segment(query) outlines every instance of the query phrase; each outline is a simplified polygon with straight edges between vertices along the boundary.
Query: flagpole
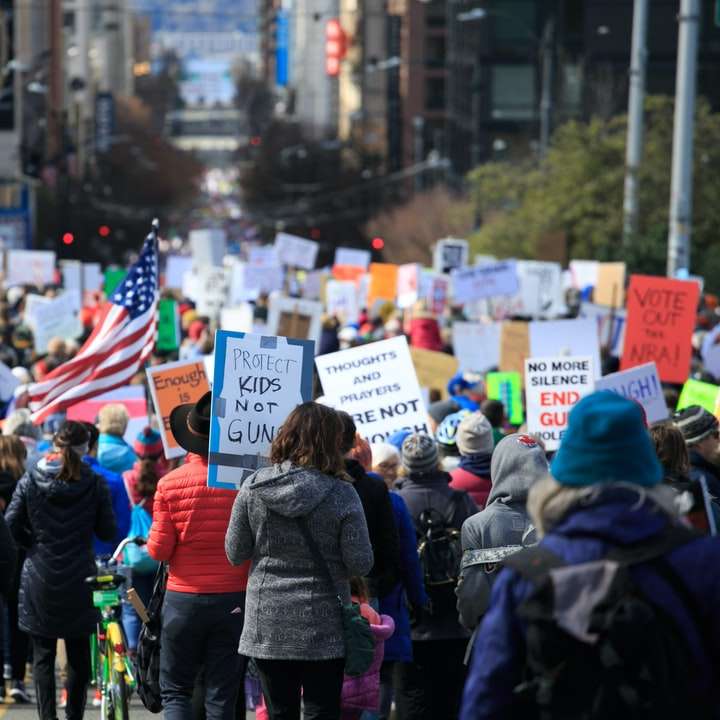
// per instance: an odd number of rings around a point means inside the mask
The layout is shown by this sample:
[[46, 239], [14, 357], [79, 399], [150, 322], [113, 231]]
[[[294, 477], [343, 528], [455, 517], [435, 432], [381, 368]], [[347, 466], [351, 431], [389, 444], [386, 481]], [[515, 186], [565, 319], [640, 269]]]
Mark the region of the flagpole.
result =
[[[151, 233], [155, 247], [157, 288], [157, 305], [155, 313], [156, 321], [155, 346], [157, 343], [157, 337], [159, 325], [159, 301], [160, 297], [159, 286], [160, 281], [159, 264], [158, 236], [160, 225], [159, 218], [155, 217], [151, 223]], [[152, 419], [154, 415], [154, 409], [148, 382], [147, 370], [150, 361], [146, 359], [144, 365], [145, 375], [143, 383], [145, 392], [147, 421], [147, 425], [152, 427]], [[161, 422], [161, 418], [158, 418], [158, 422]]]

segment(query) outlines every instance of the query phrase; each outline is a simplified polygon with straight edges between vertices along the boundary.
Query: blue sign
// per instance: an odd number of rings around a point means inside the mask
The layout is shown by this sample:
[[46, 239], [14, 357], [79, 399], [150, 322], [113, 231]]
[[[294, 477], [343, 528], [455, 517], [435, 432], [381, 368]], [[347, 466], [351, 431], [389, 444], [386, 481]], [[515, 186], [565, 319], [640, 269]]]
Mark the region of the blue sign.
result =
[[276, 85], [280, 87], [287, 87], [289, 80], [289, 64], [290, 42], [289, 34], [290, 32], [289, 13], [284, 10], [279, 10], [276, 16]]

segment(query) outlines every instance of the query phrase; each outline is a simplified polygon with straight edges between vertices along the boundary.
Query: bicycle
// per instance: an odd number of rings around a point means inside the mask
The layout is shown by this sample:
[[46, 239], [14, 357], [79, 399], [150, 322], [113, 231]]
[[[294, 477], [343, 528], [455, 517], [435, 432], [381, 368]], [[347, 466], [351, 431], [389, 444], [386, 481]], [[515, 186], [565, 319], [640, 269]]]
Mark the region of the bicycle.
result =
[[91, 656], [93, 684], [98, 688], [101, 699], [101, 720], [129, 720], [129, 699], [136, 686], [136, 680], [132, 661], [128, 654], [124, 632], [118, 618], [118, 612], [121, 606], [120, 587], [128, 580], [125, 576], [112, 571], [126, 546], [131, 543], [142, 545], [145, 541], [141, 538], [125, 538], [116, 549], [105, 565], [99, 562], [97, 573], [85, 580], [93, 588], [93, 605], [100, 610], [101, 616], [96, 632], [91, 638]]

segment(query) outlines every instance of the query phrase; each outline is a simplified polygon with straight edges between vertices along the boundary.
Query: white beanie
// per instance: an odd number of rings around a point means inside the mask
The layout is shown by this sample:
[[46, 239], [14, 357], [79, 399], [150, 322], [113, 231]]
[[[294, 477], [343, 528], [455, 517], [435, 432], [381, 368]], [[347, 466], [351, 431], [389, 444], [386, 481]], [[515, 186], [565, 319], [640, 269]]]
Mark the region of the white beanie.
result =
[[382, 442], [384, 443], [376, 443], [371, 445], [372, 459], [372, 467], [376, 467], [385, 462], [392, 460], [400, 461], [400, 454], [397, 448], [392, 444]]

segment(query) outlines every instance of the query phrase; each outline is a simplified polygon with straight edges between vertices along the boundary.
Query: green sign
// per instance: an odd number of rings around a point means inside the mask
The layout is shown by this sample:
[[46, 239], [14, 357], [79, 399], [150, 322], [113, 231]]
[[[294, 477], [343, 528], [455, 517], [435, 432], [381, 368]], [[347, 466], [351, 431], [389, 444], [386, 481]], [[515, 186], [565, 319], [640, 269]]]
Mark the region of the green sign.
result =
[[104, 275], [104, 283], [103, 288], [106, 298], [110, 296], [124, 279], [127, 273], [127, 270], [118, 268], [112, 268], [112, 267], [105, 270]]
[[522, 400], [521, 379], [519, 372], [493, 372], [486, 375], [487, 398], [497, 400], [502, 402], [511, 425], [518, 426], [522, 424], [524, 419]]
[[159, 301], [158, 310], [158, 334], [156, 346], [159, 351], [173, 351], [178, 349], [180, 344], [180, 324], [178, 302], [172, 299], [163, 299]]
[[681, 410], [692, 405], [699, 405], [714, 414], [716, 409], [716, 404], [720, 387], [716, 385], [691, 379], [688, 379], [683, 387], [677, 406], [677, 410]]

